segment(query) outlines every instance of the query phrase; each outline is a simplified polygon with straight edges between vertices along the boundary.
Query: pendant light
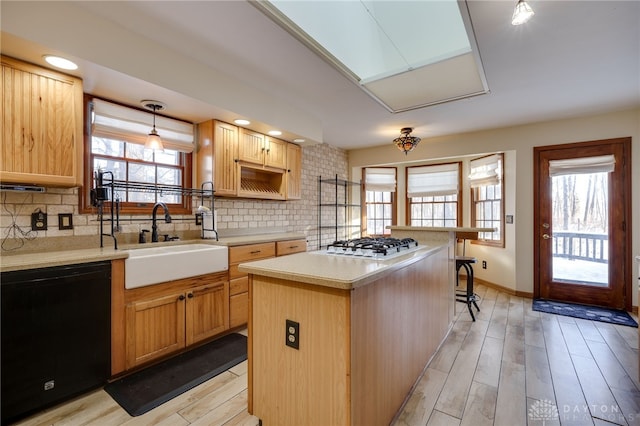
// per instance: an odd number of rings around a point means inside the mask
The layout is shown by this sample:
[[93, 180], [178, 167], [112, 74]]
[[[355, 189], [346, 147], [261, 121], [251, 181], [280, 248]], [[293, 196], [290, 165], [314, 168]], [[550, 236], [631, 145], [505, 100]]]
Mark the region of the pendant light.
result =
[[412, 132], [413, 128], [406, 127], [401, 129], [401, 136], [393, 140], [398, 149], [402, 151], [406, 154], [411, 151], [417, 146], [421, 139], [417, 137], [410, 136], [411, 132]]
[[155, 122], [156, 112], [164, 110], [167, 106], [161, 102], [152, 100], [144, 100], [140, 102], [145, 108], [153, 111], [153, 127], [147, 137], [145, 145], [145, 149], [157, 151], [163, 151], [164, 149], [162, 141], [156, 129]]
[[517, 3], [512, 16], [512, 25], [517, 26], [525, 23], [531, 19], [535, 14], [533, 10], [525, 0], [519, 0]]

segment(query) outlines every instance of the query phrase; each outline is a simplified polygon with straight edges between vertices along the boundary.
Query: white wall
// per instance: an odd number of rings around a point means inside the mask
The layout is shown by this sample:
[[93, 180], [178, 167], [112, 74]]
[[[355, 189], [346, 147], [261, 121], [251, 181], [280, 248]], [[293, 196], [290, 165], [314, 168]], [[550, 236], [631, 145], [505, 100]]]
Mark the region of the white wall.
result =
[[[488, 269], [475, 268], [476, 276], [519, 292], [533, 292], [533, 174], [533, 147], [623, 137], [632, 137], [632, 185], [640, 185], [640, 108], [625, 111], [517, 126], [427, 139], [423, 139], [415, 150], [406, 156], [396, 149], [392, 144], [372, 148], [349, 151], [349, 165], [352, 176], [358, 176], [362, 167], [377, 165], [396, 165], [421, 164], [445, 159], [460, 158], [493, 152], [505, 152], [505, 214], [514, 214], [514, 225], [505, 224], [506, 244], [505, 249], [467, 245], [467, 253], [488, 261]], [[640, 191], [635, 187], [632, 196], [632, 255], [640, 255]], [[468, 197], [465, 206], [464, 224], [468, 224]], [[633, 305], [638, 306], [637, 292], [633, 291]], [[404, 219], [404, 210], [397, 216]], [[398, 176], [404, 175], [399, 168]]]

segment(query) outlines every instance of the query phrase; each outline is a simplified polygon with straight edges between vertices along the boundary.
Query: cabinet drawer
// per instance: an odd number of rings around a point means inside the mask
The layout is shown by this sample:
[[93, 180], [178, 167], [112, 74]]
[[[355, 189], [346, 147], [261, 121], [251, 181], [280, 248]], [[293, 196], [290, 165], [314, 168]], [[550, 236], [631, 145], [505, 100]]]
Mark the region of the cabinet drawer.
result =
[[231, 280], [242, 277], [246, 277], [248, 273], [240, 272], [238, 269], [238, 264], [234, 264], [229, 266], [229, 279]]
[[248, 293], [243, 293], [236, 295], [230, 297], [229, 324], [230, 328], [233, 328], [242, 325], [246, 324], [248, 321]]
[[229, 264], [240, 263], [244, 261], [256, 260], [265, 258], [274, 257], [276, 252], [275, 247], [275, 243], [271, 242], [267, 243], [255, 244], [231, 247], [229, 249]]
[[305, 252], [307, 248], [307, 242], [303, 239], [298, 240], [280, 241], [276, 242], [276, 250], [277, 256], [286, 255], [301, 252]]
[[248, 276], [230, 280], [230, 294], [231, 296], [242, 293], [246, 293], [248, 290]]

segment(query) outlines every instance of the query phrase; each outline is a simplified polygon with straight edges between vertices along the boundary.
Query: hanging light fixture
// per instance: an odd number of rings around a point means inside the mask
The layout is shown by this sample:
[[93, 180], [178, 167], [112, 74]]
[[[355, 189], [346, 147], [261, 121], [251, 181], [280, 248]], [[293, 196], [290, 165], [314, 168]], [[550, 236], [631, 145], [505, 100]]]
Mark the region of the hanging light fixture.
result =
[[512, 25], [517, 26], [525, 23], [531, 19], [535, 14], [533, 10], [525, 0], [518, 0], [512, 18]]
[[417, 146], [421, 139], [417, 137], [410, 136], [411, 131], [412, 133], [413, 128], [406, 127], [401, 129], [401, 136], [393, 140], [399, 150], [403, 151], [406, 154], [411, 151]]
[[164, 149], [162, 141], [156, 129], [155, 122], [156, 112], [164, 110], [167, 106], [161, 102], [152, 100], [144, 100], [140, 102], [145, 108], [153, 111], [153, 127], [147, 137], [145, 145], [145, 149], [148, 149], [156, 151], [163, 151]]

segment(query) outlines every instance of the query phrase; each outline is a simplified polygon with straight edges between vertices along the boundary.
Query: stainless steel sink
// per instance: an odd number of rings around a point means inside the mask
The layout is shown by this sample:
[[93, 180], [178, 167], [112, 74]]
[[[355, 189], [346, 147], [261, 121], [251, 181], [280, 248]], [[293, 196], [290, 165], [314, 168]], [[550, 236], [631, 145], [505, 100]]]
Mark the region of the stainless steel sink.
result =
[[129, 256], [125, 261], [125, 288], [129, 289], [151, 285], [179, 279], [228, 270], [228, 248], [224, 246], [219, 246], [203, 244], [182, 244], [176, 245], [134, 249], [129, 250]]

